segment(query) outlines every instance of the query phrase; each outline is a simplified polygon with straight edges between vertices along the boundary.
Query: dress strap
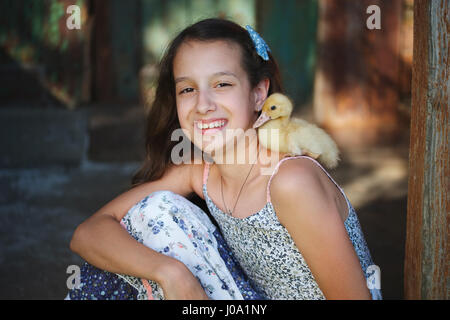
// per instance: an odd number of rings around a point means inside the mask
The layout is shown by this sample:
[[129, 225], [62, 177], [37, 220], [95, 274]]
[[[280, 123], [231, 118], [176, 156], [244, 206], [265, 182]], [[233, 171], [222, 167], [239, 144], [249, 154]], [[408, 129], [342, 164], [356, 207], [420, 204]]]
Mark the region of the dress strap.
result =
[[267, 195], [267, 202], [271, 202], [270, 191], [270, 185], [273, 178], [276, 173], [277, 173], [280, 166], [284, 161], [291, 159], [302, 158], [306, 158], [312, 161], [320, 167], [327, 175], [330, 179], [338, 188], [343, 195], [346, 200], [347, 198], [342, 189], [334, 180], [331, 176], [323, 167], [318, 161], [308, 156], [298, 155], [300, 156], [296, 156], [286, 157], [280, 160], [277, 164], [269, 180], [266, 193]]
[[210, 163], [206, 162], [205, 162], [204, 166], [203, 175], [203, 184], [204, 186], [207, 182], [208, 177], [209, 173]]

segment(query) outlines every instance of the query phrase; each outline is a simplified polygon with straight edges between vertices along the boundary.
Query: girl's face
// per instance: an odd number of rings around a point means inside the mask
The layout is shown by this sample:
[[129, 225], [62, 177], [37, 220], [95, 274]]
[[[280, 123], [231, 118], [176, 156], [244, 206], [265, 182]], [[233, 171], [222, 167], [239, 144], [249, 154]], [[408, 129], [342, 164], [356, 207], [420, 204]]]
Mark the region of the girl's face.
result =
[[222, 41], [205, 42], [199, 41], [186, 41], [179, 48], [173, 62], [173, 70], [178, 118], [182, 129], [196, 146], [208, 153], [221, 148], [230, 141], [231, 133], [236, 134], [238, 128], [242, 133], [251, 128], [256, 119], [257, 114], [266, 98], [269, 84], [267, 80], [262, 81], [256, 88], [251, 89], [248, 77], [241, 65], [241, 51], [238, 45], [230, 42]]

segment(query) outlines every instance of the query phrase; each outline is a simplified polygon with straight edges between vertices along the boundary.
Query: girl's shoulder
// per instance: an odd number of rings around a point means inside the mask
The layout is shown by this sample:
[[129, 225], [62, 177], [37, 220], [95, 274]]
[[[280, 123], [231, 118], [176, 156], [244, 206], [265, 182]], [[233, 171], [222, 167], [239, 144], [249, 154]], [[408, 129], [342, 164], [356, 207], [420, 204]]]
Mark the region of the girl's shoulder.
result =
[[318, 187], [322, 187], [322, 182], [321, 175], [323, 174], [322, 169], [317, 166], [314, 162], [309, 159], [304, 157], [298, 158], [289, 157], [289, 158], [281, 160], [271, 178], [271, 190], [285, 192], [291, 188], [295, 189], [309, 187], [312, 183]]
[[347, 217], [347, 203], [343, 195], [337, 185], [325, 170], [312, 159], [308, 157], [299, 157], [297, 158], [289, 158], [280, 163], [276, 172], [272, 177], [270, 188], [271, 195], [272, 200], [291, 198], [306, 201], [311, 205], [320, 204], [325, 207], [336, 208], [340, 213], [342, 217]]

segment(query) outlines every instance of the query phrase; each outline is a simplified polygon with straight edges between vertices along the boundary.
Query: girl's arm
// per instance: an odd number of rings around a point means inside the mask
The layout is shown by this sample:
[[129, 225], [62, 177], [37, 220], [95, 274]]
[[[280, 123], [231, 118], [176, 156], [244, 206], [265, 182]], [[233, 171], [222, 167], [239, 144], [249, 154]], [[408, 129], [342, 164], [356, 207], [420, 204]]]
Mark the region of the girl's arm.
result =
[[192, 193], [191, 174], [192, 165], [180, 165], [170, 168], [161, 179], [140, 185], [120, 195], [105, 205], [98, 211], [78, 226], [73, 235], [70, 245], [71, 250], [79, 255], [89, 263], [101, 269], [111, 272], [131, 275], [140, 278], [154, 280], [162, 286], [167, 299], [205, 299], [208, 298], [197, 280], [185, 265], [178, 260], [157, 252], [136, 241], [119, 223], [132, 206], [154, 191], [163, 190], [169, 190], [181, 195], [186, 196]]
[[371, 299], [360, 263], [333, 198], [327, 195], [316, 170], [316, 166], [308, 162], [291, 160], [283, 166], [273, 180], [271, 187], [272, 200], [278, 217], [283, 226], [285, 226], [308, 265], [317, 283], [327, 299]]

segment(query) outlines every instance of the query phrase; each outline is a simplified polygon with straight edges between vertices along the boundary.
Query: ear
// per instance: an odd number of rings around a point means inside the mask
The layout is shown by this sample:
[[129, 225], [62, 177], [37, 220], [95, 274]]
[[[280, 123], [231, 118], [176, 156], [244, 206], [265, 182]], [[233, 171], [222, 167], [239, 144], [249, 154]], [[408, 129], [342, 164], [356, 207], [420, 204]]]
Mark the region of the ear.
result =
[[257, 86], [253, 89], [254, 93], [255, 112], [256, 111], [257, 112], [261, 111], [263, 105], [267, 97], [270, 84], [270, 80], [267, 78], [265, 78], [257, 84]]

